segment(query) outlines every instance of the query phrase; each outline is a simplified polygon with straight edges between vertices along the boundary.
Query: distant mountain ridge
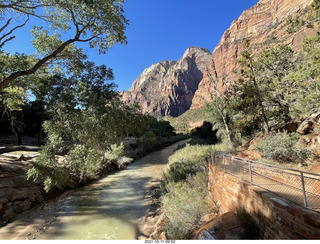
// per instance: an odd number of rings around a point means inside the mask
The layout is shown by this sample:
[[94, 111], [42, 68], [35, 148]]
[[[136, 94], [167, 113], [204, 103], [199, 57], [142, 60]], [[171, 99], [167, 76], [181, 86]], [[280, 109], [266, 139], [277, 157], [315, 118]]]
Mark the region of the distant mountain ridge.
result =
[[135, 81], [129, 91], [124, 91], [120, 92], [123, 101], [128, 104], [136, 103], [140, 104], [143, 112], [146, 112], [156, 116], [179, 116], [190, 108], [194, 94], [198, 88], [199, 82], [202, 80], [204, 71], [210, 63], [211, 53], [208, 49], [197, 47], [189, 47], [185, 52], [181, 59], [177, 61], [162, 61], [151, 66], [145, 69], [139, 77]]

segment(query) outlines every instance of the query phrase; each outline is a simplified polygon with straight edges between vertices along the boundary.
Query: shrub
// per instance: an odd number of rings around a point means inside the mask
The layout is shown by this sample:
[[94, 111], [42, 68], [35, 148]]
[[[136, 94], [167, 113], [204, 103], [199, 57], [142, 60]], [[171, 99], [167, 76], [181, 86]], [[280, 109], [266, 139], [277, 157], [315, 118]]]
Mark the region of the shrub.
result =
[[165, 214], [167, 221], [166, 225], [164, 230], [170, 239], [187, 239], [192, 231], [196, 228], [202, 216], [207, 213], [207, 197], [208, 193], [207, 186], [207, 173], [203, 172], [199, 172], [194, 176], [189, 176], [186, 181], [175, 183], [170, 183], [168, 186], [169, 192], [161, 198], [161, 210]]
[[255, 146], [254, 150], [255, 149], [259, 151], [263, 157], [269, 158], [277, 161], [281, 163], [286, 163], [290, 162], [297, 163], [304, 163], [308, 158], [312, 157], [311, 151], [307, 149], [303, 149], [297, 146], [298, 137], [290, 135], [286, 133], [278, 133], [271, 136], [263, 140]]
[[105, 158], [108, 160], [113, 162], [122, 157], [125, 155], [124, 150], [124, 144], [122, 143], [119, 145], [115, 144], [111, 145], [111, 149], [106, 152], [105, 154]]
[[187, 145], [187, 146], [177, 151], [171, 156], [170, 156], [168, 160], [168, 164], [164, 172], [163, 176], [162, 187], [162, 191], [167, 191], [167, 185], [172, 182], [178, 182], [186, 179], [190, 175], [194, 175], [198, 172], [203, 171], [207, 172], [209, 159], [210, 158], [211, 146], [201, 146], [197, 145], [195, 146], [191, 146]]

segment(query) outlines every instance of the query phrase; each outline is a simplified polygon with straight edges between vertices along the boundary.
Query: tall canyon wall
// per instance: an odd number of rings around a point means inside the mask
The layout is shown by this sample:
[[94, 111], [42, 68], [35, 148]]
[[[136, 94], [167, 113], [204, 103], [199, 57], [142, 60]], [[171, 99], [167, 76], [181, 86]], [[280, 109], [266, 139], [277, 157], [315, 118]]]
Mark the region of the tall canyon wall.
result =
[[305, 10], [314, 0], [261, 0], [250, 9], [244, 11], [239, 18], [233, 21], [229, 29], [226, 30], [217, 46], [213, 52], [210, 64], [201, 81], [193, 99], [191, 109], [195, 109], [201, 107], [207, 102], [212, 100], [215, 94], [213, 89], [213, 85], [210, 76], [213, 77], [217, 74], [219, 89], [223, 90], [224, 85], [230, 84], [237, 78], [234, 71], [237, 67], [236, 60], [240, 55], [240, 53], [243, 49], [244, 39], [250, 40], [250, 47], [254, 54], [263, 48], [281, 43], [289, 44], [295, 52], [301, 50], [302, 39], [306, 36], [312, 36], [317, 28], [307, 28], [307, 24], [299, 28], [288, 34], [286, 21], [289, 16], [305, 15]]
[[263, 48], [282, 43], [289, 44], [295, 52], [300, 51], [303, 38], [314, 34], [317, 28], [308, 28], [307, 24], [294, 28], [292, 32], [288, 32], [288, 27], [287, 20], [290, 15], [294, 20], [297, 15], [305, 18], [307, 12], [307, 8], [314, 0], [261, 0], [250, 9], [244, 11], [239, 18], [233, 21], [229, 29], [226, 30], [217, 46], [212, 53], [207, 49], [196, 47], [190, 47], [179, 61], [161, 61], [144, 70], [143, 72], [136, 80], [129, 91], [124, 91], [120, 92], [123, 101], [128, 104], [136, 103], [140, 104], [142, 111], [158, 116], [171, 116], [175, 117], [180, 115], [189, 109], [196, 109], [202, 107], [206, 102], [210, 101], [214, 98], [215, 94], [211, 77], [218, 80], [218, 86], [221, 91], [238, 78], [234, 72], [237, 67], [236, 61], [239, 57], [244, 45], [244, 40], [249, 39], [251, 48], [254, 54]]
[[129, 91], [124, 91], [120, 93], [124, 102], [128, 104], [136, 103], [140, 104], [142, 111], [158, 116], [179, 116], [190, 108], [193, 97], [203, 76], [204, 71], [210, 62], [211, 56], [211, 52], [207, 49], [196, 47], [189, 47], [179, 61], [161, 61], [144, 70], [142, 74], [135, 81]]

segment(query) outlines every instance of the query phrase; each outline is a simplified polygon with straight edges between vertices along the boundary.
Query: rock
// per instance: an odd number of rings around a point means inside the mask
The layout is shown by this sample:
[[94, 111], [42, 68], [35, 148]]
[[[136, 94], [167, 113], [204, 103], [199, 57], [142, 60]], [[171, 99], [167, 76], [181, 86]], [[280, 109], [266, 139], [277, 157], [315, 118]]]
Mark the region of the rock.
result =
[[313, 130], [315, 126], [319, 121], [320, 117], [320, 112], [316, 112], [318, 113], [315, 113], [310, 116], [305, 120], [304, 120], [298, 128], [297, 131], [299, 134], [304, 135], [308, 133], [313, 132]]
[[164, 227], [165, 227], [167, 222], [167, 218], [165, 214], [162, 214], [158, 219], [154, 227], [154, 231], [150, 236], [150, 238], [155, 239], [156, 239], [156, 240], [160, 238], [160, 237], [163, 232]]
[[190, 108], [193, 97], [203, 76], [204, 71], [210, 62], [211, 52], [207, 49], [196, 47], [189, 47], [182, 57], [179, 61], [162, 61], [151, 66], [143, 71], [143, 72], [135, 81], [129, 91], [124, 91], [120, 93], [124, 102], [128, 104], [139, 103], [143, 112], [147, 112], [156, 115], [164, 116], [168, 115], [173, 116], [178, 116], [180, 115]]
[[[215, 239], [213, 240], [232, 239], [240, 239], [241, 236], [244, 230], [244, 228], [241, 224], [241, 222], [237, 217], [235, 213], [231, 212], [228, 212], [221, 215], [219, 215], [211, 220], [203, 224], [192, 232], [190, 236], [191, 240], [207, 240], [205, 239], [200, 239], [203, 238], [210, 238], [210, 236]], [[201, 234], [202, 232], [202, 236], [201, 238]]]
[[[238, 77], [233, 71], [239, 67], [235, 60], [239, 58], [240, 53], [243, 49], [244, 40], [249, 38], [251, 48], [254, 54], [261, 50], [261, 48], [271, 46], [280, 43], [289, 44], [296, 53], [301, 50], [302, 39], [307, 36], [312, 36], [317, 30], [317, 28], [307, 28], [306, 25], [301, 27], [298, 31], [289, 34], [287, 31], [286, 20], [289, 15], [295, 16], [302, 11], [314, 1], [312, 0], [261, 0], [250, 9], [244, 11], [239, 18], [233, 21], [230, 27], [226, 30], [217, 46], [212, 53], [211, 61], [208, 68], [205, 72], [193, 99], [191, 109], [201, 108], [207, 102], [211, 101], [215, 97], [214, 88], [210, 76], [215, 79], [217, 73], [218, 83], [218, 87], [221, 93], [224, 89], [224, 87], [230, 85]], [[272, 43], [271, 37], [275, 38]]]
[[299, 14], [305, 14], [303, 10], [311, 4], [314, 0], [260, 0], [257, 4], [242, 13], [238, 19], [234, 20], [229, 28], [225, 32], [212, 54], [206, 49], [195, 47], [190, 47], [179, 61], [162, 61], [147, 68], [143, 72], [136, 80], [129, 91], [124, 91], [120, 92], [123, 101], [129, 104], [136, 103], [140, 104], [143, 112], [147, 112], [159, 116], [179, 116], [190, 108], [193, 109], [203, 107], [205, 103], [211, 101], [215, 95], [213, 84], [211, 78], [218, 79], [218, 88], [221, 93], [222, 91], [236, 80], [237, 76], [234, 71], [240, 66], [236, 61], [238, 59], [243, 48], [244, 40], [249, 39], [251, 43], [250, 47], [254, 55], [265, 47], [273, 46], [282, 43], [290, 45], [296, 54], [301, 50], [302, 39], [308, 36], [312, 36], [317, 30], [317, 28], [309, 28], [305, 25], [291, 33], [287, 32], [286, 20], [290, 14], [294, 18]]
[[167, 240], [167, 238], [165, 232], [162, 232], [160, 235], [160, 240]]
[[201, 230], [198, 237], [198, 240], [215, 240], [215, 238], [206, 230]]

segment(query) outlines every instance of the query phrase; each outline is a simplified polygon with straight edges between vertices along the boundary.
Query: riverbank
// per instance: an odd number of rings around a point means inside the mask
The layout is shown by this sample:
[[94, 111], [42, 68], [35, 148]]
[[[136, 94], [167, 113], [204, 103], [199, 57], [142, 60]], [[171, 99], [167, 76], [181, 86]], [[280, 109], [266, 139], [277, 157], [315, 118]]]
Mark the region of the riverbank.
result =
[[[27, 180], [27, 172], [32, 166], [38, 154], [37, 152], [31, 152], [19, 151], [11, 152], [10, 155], [0, 154], [0, 227], [3, 226], [16, 216], [25, 211], [36, 206], [45, 201], [49, 200], [62, 194], [68, 190], [83, 186], [108, 174], [114, 171], [122, 170], [129, 164], [156, 150], [172, 144], [185, 138], [185, 136], [177, 135], [150, 143], [146, 148], [141, 142], [136, 145], [132, 145], [136, 148], [131, 151], [127, 151], [124, 156], [134, 155], [133, 159], [117, 156], [113, 159], [103, 164], [103, 165], [96, 174], [84, 180], [74, 179], [72, 186], [66, 186], [62, 189], [53, 189], [46, 193], [43, 188], [43, 183], [40, 179], [35, 182], [31, 180]], [[136, 155], [135, 151], [141, 152]], [[29, 159], [32, 154], [33, 158]]]
[[[126, 170], [113, 172], [100, 180], [94, 181], [86, 186], [76, 189], [67, 191], [60, 196], [23, 213], [12, 222], [0, 229], [0, 238], [6, 240], [37, 239], [52, 240], [59, 236], [64, 239], [135, 239], [147, 237], [152, 228], [147, 227], [148, 221], [144, 225], [142, 220], [148, 219], [145, 215], [152, 207], [152, 198], [149, 194], [156, 188], [161, 178], [163, 169], [167, 162], [168, 156], [172, 154], [177, 146], [185, 143], [188, 140], [185, 140], [174, 144], [161, 150], [150, 154], [130, 165]], [[92, 233], [83, 235], [85, 225]], [[69, 236], [76, 231], [80, 236]], [[122, 232], [127, 232], [126, 236], [121, 235]], [[98, 226], [106, 226], [102, 230]], [[129, 220], [124, 220], [129, 215]], [[107, 226], [113, 226], [109, 230]], [[75, 229], [71, 228], [73, 225]]]

